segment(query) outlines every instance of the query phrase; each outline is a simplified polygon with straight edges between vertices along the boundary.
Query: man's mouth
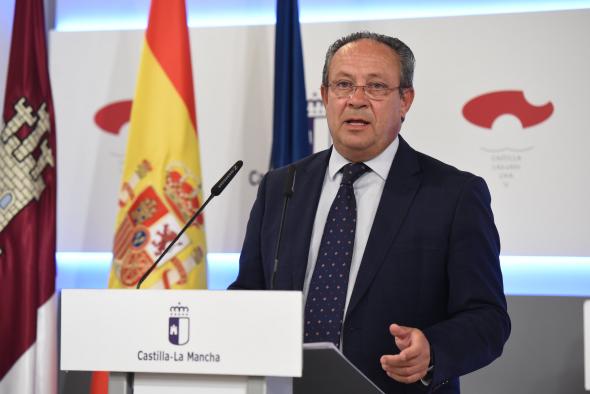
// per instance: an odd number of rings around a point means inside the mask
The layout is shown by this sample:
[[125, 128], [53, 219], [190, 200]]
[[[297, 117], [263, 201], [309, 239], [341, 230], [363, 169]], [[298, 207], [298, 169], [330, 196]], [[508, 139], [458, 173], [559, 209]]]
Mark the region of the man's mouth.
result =
[[371, 123], [363, 119], [357, 118], [352, 118], [344, 121], [345, 124], [356, 126], [363, 126], [368, 124]]

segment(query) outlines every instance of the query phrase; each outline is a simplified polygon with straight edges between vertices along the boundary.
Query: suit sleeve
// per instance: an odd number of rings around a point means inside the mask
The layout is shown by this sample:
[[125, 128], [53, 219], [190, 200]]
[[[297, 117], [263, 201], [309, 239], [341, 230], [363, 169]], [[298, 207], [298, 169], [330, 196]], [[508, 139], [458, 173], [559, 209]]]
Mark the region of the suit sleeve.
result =
[[233, 290], [239, 289], [246, 290], [261, 290], [266, 289], [261, 246], [261, 233], [265, 210], [266, 187], [268, 174], [263, 177], [259, 186], [257, 196], [251, 211], [246, 231], [246, 234], [240, 256], [239, 267], [239, 271], [237, 279], [227, 288]]
[[424, 330], [425, 335], [429, 340], [435, 361], [433, 379], [431, 389], [435, 390], [450, 379], [471, 372], [488, 364], [501, 355], [504, 344], [508, 338], [511, 327], [503, 288], [502, 275], [499, 262], [500, 242], [490, 205], [491, 197], [484, 180], [474, 176], [464, 184], [457, 203], [450, 232], [447, 266], [448, 286], [448, 318]]

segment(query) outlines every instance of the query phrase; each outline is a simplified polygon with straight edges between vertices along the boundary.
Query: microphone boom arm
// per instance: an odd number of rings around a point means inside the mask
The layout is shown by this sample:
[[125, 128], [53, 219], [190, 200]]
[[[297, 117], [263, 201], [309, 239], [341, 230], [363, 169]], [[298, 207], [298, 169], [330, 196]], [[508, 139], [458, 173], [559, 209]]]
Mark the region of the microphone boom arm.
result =
[[198, 216], [212, 199], [214, 197], [219, 195], [234, 177], [241, 168], [243, 164], [242, 160], [238, 160], [223, 176], [213, 187], [209, 197], [185, 224], [184, 226], [174, 239], [173, 239], [150, 267], [142, 276], [136, 285], [136, 289], [140, 289], [141, 285], [162, 259]]

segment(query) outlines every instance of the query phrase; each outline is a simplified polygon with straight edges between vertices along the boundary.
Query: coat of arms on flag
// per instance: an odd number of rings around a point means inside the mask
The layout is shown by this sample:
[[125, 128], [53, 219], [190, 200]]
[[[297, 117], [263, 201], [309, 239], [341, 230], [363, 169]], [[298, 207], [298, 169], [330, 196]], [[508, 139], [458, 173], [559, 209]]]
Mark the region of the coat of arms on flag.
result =
[[[139, 168], [128, 182], [123, 182], [122, 193], [134, 197], [116, 231], [114, 246], [114, 269], [123, 284], [130, 287], [136, 285], [143, 274], [154, 262], [167, 246], [179, 233], [183, 225], [198, 208], [200, 203], [198, 197], [200, 185], [196, 183], [196, 177], [178, 164], [169, 167], [166, 171], [163, 192], [159, 194], [152, 185], [142, 186], [139, 180], [141, 173], [146, 172], [150, 166], [148, 161], [144, 160]], [[165, 261], [171, 261], [173, 270], [167, 269], [162, 274], [162, 286], [169, 289], [172, 284], [185, 284], [190, 271], [203, 260], [203, 249], [199, 246], [190, 253], [183, 253], [192, 243], [190, 237], [184, 234], [168, 252]], [[202, 218], [198, 218], [193, 224], [198, 228], [203, 224]]]
[[[0, 213], [0, 231], [31, 201], [38, 200], [46, 186], [41, 174], [47, 166], [54, 167], [54, 158], [47, 139], [43, 136], [50, 131], [49, 115], [46, 109], [46, 103], [42, 103], [37, 110], [28, 105], [25, 97], [21, 97], [14, 106], [14, 114], [7, 122], [0, 134], [0, 162], [3, 168], [3, 175], [0, 179]], [[32, 128], [32, 132], [23, 135], [22, 130]], [[37, 149], [41, 153], [37, 155], [33, 154]]]

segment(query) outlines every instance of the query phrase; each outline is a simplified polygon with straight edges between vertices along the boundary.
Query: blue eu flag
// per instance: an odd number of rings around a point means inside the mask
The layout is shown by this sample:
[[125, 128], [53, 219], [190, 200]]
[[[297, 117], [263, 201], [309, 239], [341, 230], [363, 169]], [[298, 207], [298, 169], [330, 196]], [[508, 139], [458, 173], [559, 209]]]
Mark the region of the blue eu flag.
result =
[[273, 138], [271, 160], [271, 168], [278, 168], [289, 164], [312, 153], [312, 145], [308, 129], [304, 72], [301, 40], [297, 0], [277, 0], [277, 15], [275, 45], [274, 109], [273, 118]]

